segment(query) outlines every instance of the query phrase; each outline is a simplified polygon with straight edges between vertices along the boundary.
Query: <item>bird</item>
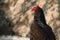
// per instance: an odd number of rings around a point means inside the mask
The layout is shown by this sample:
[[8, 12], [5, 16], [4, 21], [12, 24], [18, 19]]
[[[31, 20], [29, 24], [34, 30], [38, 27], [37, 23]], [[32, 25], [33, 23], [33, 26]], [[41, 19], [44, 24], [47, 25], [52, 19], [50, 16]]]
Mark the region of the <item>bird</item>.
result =
[[56, 40], [55, 34], [53, 33], [52, 29], [46, 22], [43, 9], [41, 8], [37, 5], [36, 5], [32, 7], [31, 11], [34, 11], [34, 19], [31, 25], [30, 32], [30, 39], [33, 40]]

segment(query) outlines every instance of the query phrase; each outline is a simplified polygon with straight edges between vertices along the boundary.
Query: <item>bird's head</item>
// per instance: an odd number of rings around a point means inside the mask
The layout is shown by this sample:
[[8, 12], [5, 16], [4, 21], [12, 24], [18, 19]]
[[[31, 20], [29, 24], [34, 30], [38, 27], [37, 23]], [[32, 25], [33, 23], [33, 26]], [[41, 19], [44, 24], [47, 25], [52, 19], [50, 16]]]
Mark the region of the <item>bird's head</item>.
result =
[[32, 7], [32, 11], [38, 11], [39, 7], [40, 6], [36, 5]]
[[31, 9], [32, 12], [34, 12], [34, 16], [35, 18], [40, 16], [40, 7], [38, 5], [34, 5]]
[[37, 5], [33, 6], [31, 10], [34, 11], [34, 18], [35, 20], [39, 19], [41, 21], [45, 24], [46, 24], [44, 13], [43, 9], [41, 8]]

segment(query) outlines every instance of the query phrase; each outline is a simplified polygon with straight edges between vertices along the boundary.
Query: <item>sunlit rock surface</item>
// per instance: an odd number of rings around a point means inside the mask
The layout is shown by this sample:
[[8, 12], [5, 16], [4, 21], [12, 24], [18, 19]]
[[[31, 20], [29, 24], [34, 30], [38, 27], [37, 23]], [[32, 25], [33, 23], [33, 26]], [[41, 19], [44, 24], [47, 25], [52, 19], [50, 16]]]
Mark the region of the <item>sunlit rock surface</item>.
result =
[[[1, 22], [0, 22], [0, 30], [3, 30], [3, 31], [1, 31], [2, 33], [8, 34], [8, 33], [6, 33], [6, 32], [9, 32], [9, 34], [12, 32], [10, 30], [12, 30], [15, 33], [15, 35], [18, 35], [22, 37], [30, 36], [28, 34], [30, 33], [30, 26], [33, 19], [33, 15], [30, 8], [30, 10], [28, 10], [30, 7], [29, 8], [27, 7], [27, 3], [29, 3], [29, 2], [31, 3], [32, 1], [31, 2], [27, 0], [27, 1], [26, 0], [22, 0], [22, 1], [21, 0], [6, 0], [7, 2], [5, 3], [5, 0], [2, 0], [0, 1], [1, 3], [0, 3], [0, 11], [3, 11], [1, 12], [1, 15], [3, 15], [3, 16], [1, 16], [0, 20], [1, 19]], [[2, 20], [2, 19], [4, 19]], [[1, 28], [3, 28], [1, 29]], [[4, 28], [6, 28], [4, 29]], [[5, 31], [7, 31], [5, 32]], [[34, 1], [33, 1], [34, 2]], [[27, 9], [28, 8], [28, 9]], [[3, 12], [4, 12], [4, 13]], [[3, 13], [3, 14], [2, 13]], [[31, 14], [30, 14], [31, 13]], [[5, 19], [4, 18], [5, 18]]]

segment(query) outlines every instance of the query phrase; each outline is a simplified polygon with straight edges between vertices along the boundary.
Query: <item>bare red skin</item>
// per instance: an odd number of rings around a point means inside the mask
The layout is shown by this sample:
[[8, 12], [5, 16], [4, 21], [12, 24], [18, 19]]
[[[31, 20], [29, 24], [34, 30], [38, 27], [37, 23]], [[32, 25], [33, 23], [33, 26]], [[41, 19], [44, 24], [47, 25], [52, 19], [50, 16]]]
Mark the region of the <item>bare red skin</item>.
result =
[[32, 11], [38, 11], [39, 7], [40, 6], [36, 5], [32, 7]]

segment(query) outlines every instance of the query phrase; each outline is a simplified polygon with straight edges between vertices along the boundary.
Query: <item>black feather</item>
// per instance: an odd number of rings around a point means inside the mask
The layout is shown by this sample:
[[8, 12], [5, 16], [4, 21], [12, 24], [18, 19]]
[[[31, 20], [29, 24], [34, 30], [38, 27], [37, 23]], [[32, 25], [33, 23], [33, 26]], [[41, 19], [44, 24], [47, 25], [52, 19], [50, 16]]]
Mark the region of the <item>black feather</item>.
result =
[[[34, 18], [34, 22], [32, 24], [32, 29], [30, 30], [33, 30], [33, 26], [34, 24], [38, 26], [34, 26], [39, 28], [37, 30], [40, 28], [40, 30], [43, 30], [41, 29], [45, 30], [43, 31], [42, 32], [45, 32], [47, 35], [45, 36], [49, 36], [46, 38], [49, 40], [56, 40], [56, 39], [51, 27], [50, 26], [46, 24], [46, 22], [43, 10], [39, 7], [38, 11], [35, 11]], [[39, 30], [40, 33], [41, 33], [41, 31], [40, 32]], [[31, 34], [32, 34], [32, 33], [31, 32]], [[40, 35], [39, 33], [38, 34]], [[36, 35], [36, 37], [37, 37], [37, 36]]]

